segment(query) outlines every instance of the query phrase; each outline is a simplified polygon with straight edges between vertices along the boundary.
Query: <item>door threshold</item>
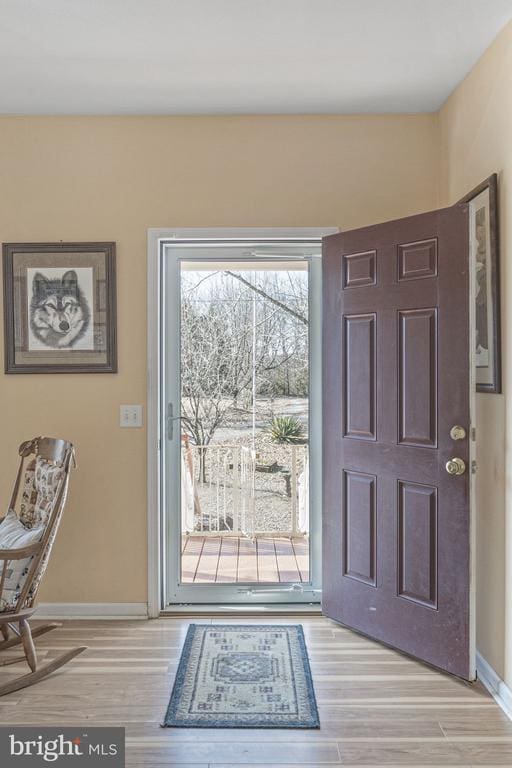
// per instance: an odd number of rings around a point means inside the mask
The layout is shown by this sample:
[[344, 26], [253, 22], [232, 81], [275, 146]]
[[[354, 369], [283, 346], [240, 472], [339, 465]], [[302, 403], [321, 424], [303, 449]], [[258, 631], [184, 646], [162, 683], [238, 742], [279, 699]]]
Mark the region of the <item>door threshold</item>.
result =
[[320, 603], [296, 604], [283, 603], [278, 605], [274, 604], [247, 605], [235, 604], [191, 604], [169, 605], [159, 613], [159, 617], [171, 617], [179, 615], [222, 616], [230, 615], [240, 617], [294, 615], [294, 614], [302, 616], [306, 615], [318, 616], [323, 614]]

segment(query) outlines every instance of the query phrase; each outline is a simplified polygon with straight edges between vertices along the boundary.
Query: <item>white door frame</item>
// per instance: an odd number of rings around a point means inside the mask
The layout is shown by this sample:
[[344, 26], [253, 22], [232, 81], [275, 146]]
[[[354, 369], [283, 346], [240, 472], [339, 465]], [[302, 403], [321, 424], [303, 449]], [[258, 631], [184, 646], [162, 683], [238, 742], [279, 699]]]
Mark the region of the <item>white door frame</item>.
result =
[[152, 228], [148, 230], [147, 327], [148, 364], [147, 375], [147, 496], [148, 536], [147, 540], [148, 570], [148, 617], [156, 617], [164, 607], [165, 559], [163, 555], [163, 541], [161, 520], [162, 486], [160, 454], [161, 447], [160, 370], [161, 349], [160, 328], [161, 290], [160, 279], [161, 273], [162, 245], [164, 241], [180, 240], [243, 239], [308, 240], [321, 238], [339, 231], [337, 227], [319, 228]]

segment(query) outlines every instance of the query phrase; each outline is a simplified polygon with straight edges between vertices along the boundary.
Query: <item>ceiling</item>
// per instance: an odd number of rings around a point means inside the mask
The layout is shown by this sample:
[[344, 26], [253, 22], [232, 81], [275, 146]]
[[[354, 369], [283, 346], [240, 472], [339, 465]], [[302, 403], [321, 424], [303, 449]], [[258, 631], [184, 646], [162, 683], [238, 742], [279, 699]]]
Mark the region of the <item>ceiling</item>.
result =
[[0, 0], [0, 114], [195, 114], [417, 112], [436, 111], [512, 16], [512, 0]]

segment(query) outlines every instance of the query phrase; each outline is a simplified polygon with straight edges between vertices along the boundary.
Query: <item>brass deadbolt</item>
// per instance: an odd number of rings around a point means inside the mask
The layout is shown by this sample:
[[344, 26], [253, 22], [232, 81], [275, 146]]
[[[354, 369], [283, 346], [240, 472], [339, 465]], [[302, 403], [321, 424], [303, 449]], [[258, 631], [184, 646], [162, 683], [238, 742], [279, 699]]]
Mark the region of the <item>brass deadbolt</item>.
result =
[[454, 425], [450, 431], [450, 436], [453, 441], [462, 440], [466, 438], [466, 431], [463, 426], [458, 425]]

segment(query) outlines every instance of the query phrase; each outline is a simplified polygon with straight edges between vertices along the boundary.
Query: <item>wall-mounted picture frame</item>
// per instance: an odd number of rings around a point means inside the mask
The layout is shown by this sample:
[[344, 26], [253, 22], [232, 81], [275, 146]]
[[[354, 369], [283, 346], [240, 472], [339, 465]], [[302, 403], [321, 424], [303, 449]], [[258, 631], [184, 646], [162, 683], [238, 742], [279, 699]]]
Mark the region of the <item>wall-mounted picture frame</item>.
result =
[[474, 313], [476, 333], [474, 344], [474, 361], [476, 369], [476, 388], [478, 392], [501, 393], [501, 337], [500, 292], [498, 209], [498, 183], [497, 174], [493, 174], [462, 198], [460, 202], [467, 203], [469, 207], [470, 244], [474, 286]]
[[5, 374], [54, 373], [117, 373], [116, 292], [116, 246], [114, 242], [3, 243]]

